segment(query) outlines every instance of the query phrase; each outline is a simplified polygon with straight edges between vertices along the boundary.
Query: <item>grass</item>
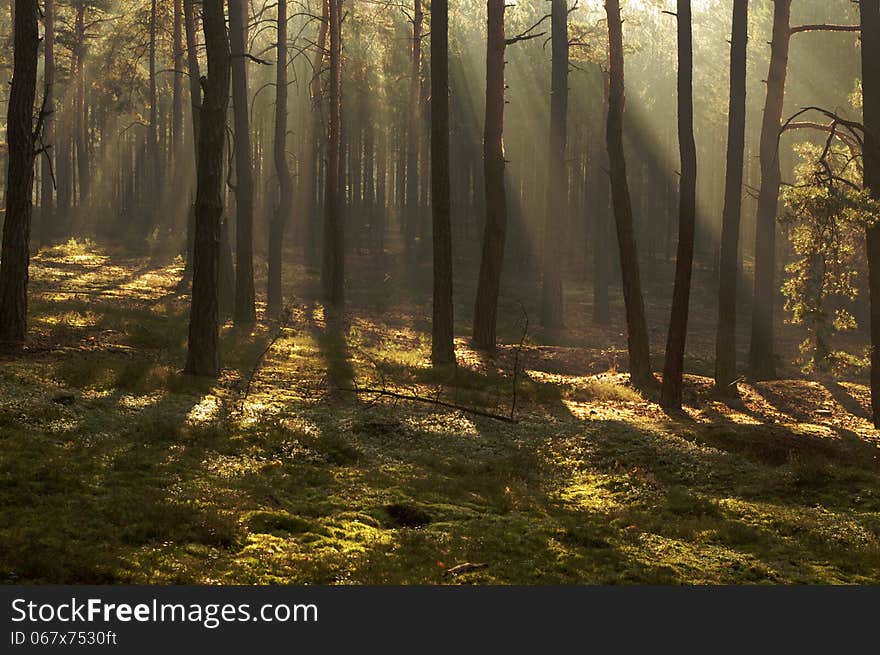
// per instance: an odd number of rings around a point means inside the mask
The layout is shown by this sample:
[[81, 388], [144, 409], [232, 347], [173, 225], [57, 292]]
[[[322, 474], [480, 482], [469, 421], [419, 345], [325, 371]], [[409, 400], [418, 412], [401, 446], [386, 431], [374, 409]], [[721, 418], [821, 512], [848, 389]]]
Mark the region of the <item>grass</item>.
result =
[[[35, 332], [32, 352], [0, 361], [0, 582], [106, 583], [369, 584], [880, 583], [880, 483], [877, 436], [867, 423], [865, 388], [857, 381], [837, 386], [813, 379], [740, 386], [741, 400], [725, 403], [713, 397], [705, 378], [688, 378], [686, 413], [671, 417], [627, 386], [625, 376], [607, 367], [608, 355], [575, 346], [560, 348], [528, 341], [521, 352], [507, 346], [492, 360], [459, 343], [459, 371], [431, 372], [424, 327], [401, 311], [388, 316], [354, 309], [346, 326], [325, 325], [320, 307], [307, 302], [294, 306], [294, 319], [265, 357], [244, 399], [245, 381], [276, 328], [269, 324], [246, 336], [224, 327], [224, 375], [214, 384], [180, 375], [187, 300], [176, 292], [180, 263], [146, 269], [143, 261], [104, 254], [95, 244], [67, 244], [36, 257], [31, 322]], [[428, 405], [337, 392], [342, 385], [379, 386], [486, 409], [509, 411], [514, 357], [523, 360], [517, 383], [519, 422], [509, 424]], [[464, 562], [488, 565], [452, 578], [445, 571]]]

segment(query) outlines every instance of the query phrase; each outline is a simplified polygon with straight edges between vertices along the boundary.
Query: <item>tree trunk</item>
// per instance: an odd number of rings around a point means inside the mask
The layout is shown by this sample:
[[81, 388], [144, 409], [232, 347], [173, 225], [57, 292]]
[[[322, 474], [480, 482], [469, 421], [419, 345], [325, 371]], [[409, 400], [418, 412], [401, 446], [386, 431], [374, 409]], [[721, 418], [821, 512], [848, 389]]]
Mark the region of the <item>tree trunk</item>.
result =
[[45, 111], [42, 142], [45, 150], [42, 154], [43, 171], [41, 178], [40, 222], [39, 239], [41, 244], [45, 244], [54, 228], [54, 172], [53, 159], [56, 146], [55, 120], [54, 111], [55, 106], [54, 91], [56, 74], [55, 55], [55, 0], [44, 0], [44, 61]]
[[90, 176], [89, 171], [88, 133], [87, 120], [88, 109], [86, 99], [85, 67], [86, 53], [85, 15], [86, 9], [85, 5], [78, 5], [75, 20], [75, 71], [76, 75], [75, 108], [76, 144], [76, 154], [79, 194], [79, 206], [85, 205], [88, 201]]
[[433, 240], [433, 269], [434, 273], [432, 343], [432, 362], [436, 365], [455, 364], [453, 304], [452, 243], [450, 207], [449, 97], [448, 78], [448, 0], [431, 0], [431, 181]]
[[779, 192], [781, 184], [781, 174], [778, 150], [784, 99], [790, 37], [790, 18], [791, 0], [775, 0], [770, 66], [767, 81], [767, 92], [760, 141], [760, 157], [761, 181], [756, 222], [754, 297], [749, 362], [749, 375], [758, 380], [775, 378], [775, 369], [773, 327], [774, 301], [776, 295], [775, 272], [776, 226]]
[[375, 252], [382, 258], [385, 250], [385, 235], [387, 216], [387, 177], [387, 135], [380, 125], [377, 129], [376, 166], [376, 209], [372, 227]]
[[[194, 6], [195, 0], [184, 0], [183, 6], [187, 53], [187, 65], [189, 80], [192, 113], [193, 141], [196, 168], [198, 166], [199, 154], [200, 122], [201, 99], [200, 76], [198, 53], [198, 46]], [[185, 271], [187, 275], [191, 275], [193, 263], [193, 251], [195, 235], [195, 204], [192, 205], [187, 224], [187, 246]]]
[[544, 268], [541, 313], [541, 325], [552, 330], [563, 328], [563, 290], [561, 277], [562, 243], [566, 237], [565, 232], [567, 208], [566, 162], [569, 50], [567, 0], [552, 0], [551, 9], [552, 70], [549, 153], [549, 178], [547, 186], [546, 214], [544, 228]]
[[407, 249], [412, 248], [415, 242], [419, 219], [418, 194], [419, 188], [418, 159], [420, 139], [420, 87], [422, 48], [422, 33], [423, 13], [421, 0], [414, 0], [412, 53], [411, 62], [411, 74], [409, 92], [409, 107], [407, 137], [405, 227], [404, 231], [405, 245]]
[[256, 321], [253, 259], [253, 236], [254, 192], [251, 147], [247, 67], [247, 37], [248, 27], [247, 4], [242, 0], [229, 0], [229, 29], [232, 58], [232, 83], [236, 182], [235, 186], [236, 210], [236, 253], [234, 321], [236, 326], [247, 328], [254, 325]]
[[288, 19], [287, 0], [278, 0], [277, 17], [277, 37], [276, 106], [274, 146], [274, 160], [279, 183], [279, 193], [278, 204], [270, 223], [268, 248], [269, 256], [268, 267], [267, 310], [270, 316], [276, 316], [280, 314], [283, 302], [281, 277], [284, 229], [292, 209], [292, 180], [287, 161], [286, 147], [288, 116], [287, 108], [288, 100], [288, 82], [287, 61], [288, 57], [287, 38], [287, 23]]
[[612, 196], [618, 241], [628, 333], [628, 343], [631, 379], [636, 387], [645, 388], [654, 381], [650, 361], [650, 348], [641, 285], [636, 241], [634, 233], [632, 207], [627, 178], [623, 141], [623, 121], [625, 97], [623, 39], [619, 0], [606, 0], [606, 10], [608, 18], [610, 65], [608, 122], [606, 139], [609, 157]]
[[326, 135], [324, 119], [324, 94], [321, 76], [325, 60], [325, 55], [329, 24], [329, 0], [321, 0], [322, 10], [322, 18], [318, 24], [315, 60], [312, 64], [313, 74], [310, 83], [310, 92], [312, 103], [312, 120], [310, 160], [306, 162], [305, 169], [309, 177], [305, 186], [309, 191], [309, 198], [306, 210], [305, 236], [303, 245], [305, 263], [315, 268], [318, 264], [319, 244], [318, 216], [319, 212], [319, 181], [322, 164], [322, 148]]
[[[860, 0], [859, 5], [861, 17], [862, 83], [865, 137], [864, 152], [864, 184], [874, 199], [880, 200], [880, 3], [876, 0]], [[873, 423], [876, 428], [880, 428], [880, 227], [875, 225], [867, 230], [867, 246], [869, 270], [871, 340], [871, 390]]]
[[201, 128], [199, 142], [199, 161], [197, 173], [196, 219], [193, 281], [186, 372], [195, 375], [216, 377], [219, 372], [219, 334], [218, 279], [221, 216], [223, 212], [223, 159], [230, 78], [230, 49], [226, 29], [223, 0], [203, 0], [203, 19], [208, 65], [208, 76], [204, 82], [205, 94], [201, 112]]
[[329, 112], [327, 151], [327, 167], [325, 184], [324, 231], [322, 278], [324, 300], [335, 309], [342, 310], [344, 301], [344, 262], [345, 252], [344, 225], [341, 214], [340, 180], [341, 112], [341, 20], [342, 0], [329, 0], [330, 81], [328, 98]]
[[678, 124], [681, 165], [679, 210], [679, 231], [674, 290], [662, 387], [661, 404], [667, 409], [680, 409], [682, 404], [683, 371], [688, 322], [695, 235], [697, 159], [694, 132], [693, 99], [693, 52], [691, 6], [690, 0], [678, 0], [676, 14], [678, 29]]
[[720, 260], [718, 320], [716, 346], [715, 387], [722, 392], [731, 392], [736, 379], [736, 353], [737, 285], [745, 139], [748, 23], [748, 0], [734, 0], [731, 49], [729, 113], [726, 174]]
[[2, 254], [0, 258], [0, 344], [19, 347], [25, 342], [27, 314], [27, 290], [29, 270], [29, 248], [35, 152], [33, 116], [36, 88], [39, 42], [38, 11], [37, 0], [15, 0], [13, 63], [13, 76], [8, 100], [7, 129], [8, 158], [6, 188], [6, 216], [3, 228]]
[[184, 57], [183, 32], [183, 0], [174, 0], [173, 30], [172, 39], [174, 71], [173, 76], [172, 105], [172, 154], [176, 157], [180, 152], [183, 133], [183, 79]]
[[484, 237], [473, 324], [473, 341], [476, 348], [484, 350], [494, 350], [496, 345], [497, 311], [506, 234], [507, 210], [505, 186], [505, 165], [503, 139], [503, 126], [505, 97], [504, 60], [506, 47], [504, 22], [505, 0], [487, 0], [487, 65], [485, 121], [483, 151], [486, 207]]
[[[156, 59], [157, 49], [158, 27], [157, 0], [152, 0], [151, 5], [150, 17], [149, 68], [149, 97], [150, 107], [149, 130], [149, 150], [152, 167], [152, 187], [157, 190], [162, 188], [160, 146], [159, 148], [158, 105]], [[151, 221], [150, 225], [154, 224], [159, 221]]]
[[[586, 203], [594, 208], [592, 227], [593, 283], [593, 323], [604, 327], [610, 323], [609, 281], [610, 276], [611, 260], [607, 247], [609, 240], [609, 219], [611, 211], [611, 201], [608, 176], [605, 172], [609, 167], [607, 161], [599, 165], [599, 157], [603, 154], [607, 160], [607, 151], [600, 146], [601, 137], [597, 136], [593, 151], [594, 160], [588, 170], [588, 177], [593, 180], [592, 203]], [[602, 117], [607, 124], [607, 115], [609, 87], [605, 72], [600, 70], [602, 76], [603, 100]]]

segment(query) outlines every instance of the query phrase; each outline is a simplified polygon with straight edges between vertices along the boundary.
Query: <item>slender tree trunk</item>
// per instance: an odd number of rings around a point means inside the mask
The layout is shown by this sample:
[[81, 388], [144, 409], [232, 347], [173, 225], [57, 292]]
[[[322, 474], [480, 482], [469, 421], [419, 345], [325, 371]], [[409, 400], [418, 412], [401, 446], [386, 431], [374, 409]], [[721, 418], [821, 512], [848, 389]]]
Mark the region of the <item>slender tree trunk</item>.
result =
[[[149, 69], [149, 100], [150, 104], [149, 135], [149, 149], [152, 167], [152, 184], [154, 189], [162, 189], [161, 168], [162, 159], [160, 155], [158, 122], [159, 118], [158, 96], [157, 91], [156, 66], [158, 27], [157, 0], [151, 0], [150, 18]], [[157, 222], [152, 220], [151, 224]]]
[[184, 57], [183, 30], [183, 0], [174, 0], [173, 32], [172, 36], [173, 58], [174, 69], [173, 78], [172, 105], [172, 154], [176, 157], [180, 152], [183, 134], [183, 79]]
[[[200, 76], [198, 53], [198, 44], [194, 6], [195, 0], [184, 0], [183, 6], [187, 53], [187, 66], [189, 79], [195, 165], [198, 166], [199, 154], [200, 122], [201, 99]], [[187, 224], [186, 274], [191, 276], [193, 261], [193, 251], [195, 236], [195, 203], [192, 204]]]
[[236, 326], [248, 328], [256, 323], [253, 258], [253, 234], [254, 194], [250, 128], [247, 65], [247, 6], [244, 0], [229, 0], [229, 29], [232, 58], [232, 83], [236, 181], [235, 185], [236, 209], [236, 256], [234, 321]]
[[377, 129], [376, 168], [376, 211], [373, 224], [375, 250], [380, 257], [384, 257], [385, 243], [385, 234], [387, 219], [387, 144], [387, 135], [380, 125]]
[[27, 290], [29, 270], [29, 245], [34, 175], [35, 145], [33, 117], [36, 89], [39, 44], [38, 7], [36, 0], [15, 0], [13, 63], [13, 76], [8, 100], [7, 129], [8, 156], [6, 186], [6, 216], [3, 228], [2, 254], [0, 258], [0, 344], [20, 347], [25, 342], [27, 314]]
[[404, 235], [406, 248], [410, 248], [415, 244], [419, 215], [418, 198], [419, 186], [418, 161], [420, 138], [420, 88], [422, 49], [422, 29], [423, 17], [422, 0], [414, 0], [413, 13], [413, 33], [411, 57], [411, 74], [409, 92], [409, 108], [407, 134], [406, 173], [406, 199]]
[[328, 98], [329, 116], [327, 150], [327, 165], [325, 185], [324, 230], [322, 277], [324, 300], [335, 309], [342, 310], [344, 302], [344, 264], [345, 252], [344, 225], [341, 213], [340, 178], [341, 174], [340, 157], [341, 137], [341, 22], [342, 0], [329, 0], [330, 77]]
[[374, 224], [376, 215], [375, 196], [375, 115], [373, 109], [373, 103], [366, 98], [364, 110], [365, 116], [364, 139], [363, 186], [364, 217], [367, 228], [362, 235], [362, 245], [368, 252], [373, 253], [373, 246]]
[[272, 316], [280, 315], [283, 303], [281, 277], [284, 229], [292, 209], [292, 180], [287, 161], [286, 148], [288, 116], [287, 108], [288, 100], [288, 82], [287, 61], [288, 57], [287, 36], [288, 31], [287, 26], [288, 17], [287, 0], [278, 0], [277, 17], [277, 35], [276, 106], [274, 148], [275, 167], [279, 182], [279, 192], [278, 205], [270, 223], [268, 250], [269, 254], [268, 269], [268, 313]]
[[193, 282], [186, 372], [195, 375], [216, 377], [219, 372], [219, 333], [218, 278], [221, 217], [223, 212], [223, 160], [230, 79], [230, 49], [226, 29], [223, 0], [203, 0], [203, 21], [209, 74], [204, 82], [205, 94], [201, 112], [201, 129], [199, 141], [199, 154]]
[[662, 388], [661, 404], [668, 409], [680, 409], [682, 404], [683, 371], [688, 322], [695, 235], [697, 159], [694, 132], [693, 99], [693, 51], [691, 5], [690, 0], [678, 0], [677, 7], [678, 41], [678, 126], [681, 163], [679, 217], [679, 232], [674, 289]]
[[731, 392], [736, 379], [736, 325], [737, 285], [745, 139], [748, 23], [748, 0], [734, 0], [731, 48], [729, 113], [727, 152], [727, 162], [720, 259], [718, 320], [716, 346], [715, 387], [722, 392]]
[[[600, 145], [601, 137], [597, 137], [593, 150], [596, 161], [592, 162], [590, 177], [593, 181], [592, 203], [587, 204], [595, 209], [592, 223], [593, 285], [593, 323], [603, 326], [610, 324], [609, 284], [611, 261], [607, 247], [609, 236], [609, 222], [611, 201], [608, 177], [605, 172], [609, 167], [607, 160], [607, 150]], [[607, 125], [607, 117], [609, 86], [606, 73], [600, 70], [603, 92], [602, 117]], [[600, 167], [598, 160], [602, 155], [606, 159]]]
[[506, 236], [507, 208], [505, 185], [505, 165], [503, 139], [503, 126], [505, 97], [504, 60], [506, 47], [504, 22], [505, 0], [487, 0], [487, 57], [486, 100], [483, 152], [486, 208], [484, 238], [473, 323], [473, 340], [475, 347], [484, 350], [494, 350], [496, 346], [497, 310]]
[[775, 272], [776, 224], [781, 176], [778, 147], [784, 100], [790, 37], [790, 20], [791, 0], [775, 0], [770, 66], [767, 81], [767, 94], [764, 110], [760, 144], [761, 181], [756, 222], [755, 265], [754, 295], [749, 364], [750, 375], [756, 379], [772, 379], [776, 376], [775, 364], [773, 326], [774, 300], [776, 295]]
[[[880, 3], [876, 0], [860, 0], [863, 110], [865, 133], [864, 156], [864, 183], [874, 199], [880, 200]], [[880, 428], [880, 227], [875, 225], [867, 230], [867, 245], [869, 270], [871, 339], [871, 390], [873, 423], [876, 428]]]
[[453, 301], [452, 244], [450, 209], [449, 97], [448, 70], [448, 0], [431, 0], [431, 165], [434, 280], [433, 293], [432, 362], [436, 365], [455, 364]]
[[78, 5], [75, 20], [75, 60], [74, 64], [76, 76], [75, 109], [76, 143], [76, 155], [79, 191], [79, 206], [85, 205], [88, 201], [90, 176], [89, 172], [88, 129], [87, 119], [88, 109], [86, 98], [85, 61], [86, 56], [85, 5]]
[[627, 178], [623, 141], [623, 122], [625, 95], [623, 39], [619, 0], [606, 0], [606, 9], [608, 20], [610, 61], [609, 102], [607, 129], [607, 141], [613, 202], [619, 250], [628, 333], [628, 343], [631, 378], [636, 387], [644, 388], [653, 383], [653, 375], [650, 362], [650, 349], [640, 277], [637, 249], [633, 226], [633, 213]]
[[54, 168], [53, 163], [56, 146], [55, 118], [54, 113], [55, 104], [54, 93], [56, 73], [55, 56], [55, 0], [44, 0], [44, 57], [45, 113], [42, 139], [45, 150], [42, 155], [43, 172], [41, 176], [40, 224], [39, 239], [41, 244], [45, 244], [54, 229]]
[[549, 153], [549, 179], [547, 187], [546, 213], [544, 227], [544, 268], [541, 313], [541, 323], [544, 328], [559, 329], [563, 327], [563, 291], [561, 275], [562, 247], [565, 237], [567, 206], [566, 162], [565, 158], [567, 137], [569, 49], [567, 0], [552, 0], [551, 9], [552, 70]]
[[310, 82], [310, 92], [312, 104], [312, 119], [310, 160], [306, 162], [305, 169], [309, 178], [305, 185], [309, 192], [309, 200], [306, 209], [304, 248], [304, 258], [308, 266], [317, 266], [319, 258], [319, 232], [318, 228], [319, 200], [319, 181], [322, 164], [322, 148], [326, 135], [324, 119], [324, 93], [321, 75], [326, 57], [326, 46], [329, 29], [329, 0], [320, 0], [322, 8], [322, 17], [318, 24], [318, 31], [316, 43], [316, 52], [312, 66], [314, 72]]

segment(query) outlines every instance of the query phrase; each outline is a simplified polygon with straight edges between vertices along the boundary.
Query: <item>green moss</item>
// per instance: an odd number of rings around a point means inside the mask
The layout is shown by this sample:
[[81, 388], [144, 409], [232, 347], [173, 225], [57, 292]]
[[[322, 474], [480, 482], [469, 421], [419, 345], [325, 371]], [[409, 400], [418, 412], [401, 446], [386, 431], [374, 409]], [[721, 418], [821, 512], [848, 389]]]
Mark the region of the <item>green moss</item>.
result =
[[[776, 413], [773, 420], [735, 422], [723, 406], [701, 397], [699, 420], [670, 418], [612, 376], [568, 376], [559, 384], [529, 375], [518, 378], [519, 423], [509, 424], [421, 403], [398, 402], [334, 391], [339, 386], [389, 387], [491, 411], [509, 411], [512, 352], [502, 349], [495, 361], [464, 350], [458, 370], [433, 371], [428, 365], [429, 337], [411, 314], [395, 305], [413, 299], [398, 288], [390, 288], [383, 316], [358, 311], [346, 328], [326, 329], [318, 305], [294, 306], [293, 324], [265, 356], [243, 403], [244, 384], [273, 333], [268, 326], [246, 336], [224, 329], [224, 374], [217, 383], [180, 376], [187, 306], [170, 271], [151, 300], [46, 300], [37, 274], [31, 324], [57, 350], [4, 361], [0, 367], [0, 582], [113, 583], [364, 584], [880, 583], [880, 479], [873, 440], [864, 432], [803, 424], [807, 418]], [[536, 346], [528, 355], [528, 369], [559, 377], [564, 362], [542, 362]], [[399, 504], [416, 508], [431, 520], [394, 522], [386, 509]], [[304, 270], [291, 268], [286, 285], [316, 282]], [[37, 273], [68, 251], [63, 248], [39, 255]], [[487, 564], [457, 578], [447, 569], [464, 562]], [[95, 244], [73, 244], [78, 252], [92, 253]], [[106, 260], [98, 258], [89, 270], [96, 275]]]

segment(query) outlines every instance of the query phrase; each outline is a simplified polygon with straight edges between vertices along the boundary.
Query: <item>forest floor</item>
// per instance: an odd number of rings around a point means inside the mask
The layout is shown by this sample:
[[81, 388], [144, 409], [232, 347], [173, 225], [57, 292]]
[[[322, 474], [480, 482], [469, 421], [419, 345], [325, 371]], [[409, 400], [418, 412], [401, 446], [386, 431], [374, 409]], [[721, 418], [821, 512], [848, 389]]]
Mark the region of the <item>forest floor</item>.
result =
[[[585, 320], [552, 341], [524, 322], [505, 294], [504, 346], [494, 358], [483, 357], [458, 340], [458, 371], [434, 373], [429, 366], [429, 304], [396, 275], [364, 266], [352, 278], [348, 318], [341, 326], [325, 320], [320, 304], [304, 301], [315, 279], [298, 266], [287, 273], [295, 292], [289, 322], [262, 324], [247, 336], [227, 326], [223, 333], [224, 373], [219, 382], [189, 379], [179, 374], [185, 351], [187, 297], [178, 287], [182, 266], [110, 254], [92, 243], [71, 243], [39, 253], [32, 267], [31, 342], [25, 355], [0, 357], [0, 582], [74, 583], [516, 584], [709, 583], [880, 583], [880, 435], [869, 427], [867, 389], [857, 382], [796, 378], [739, 387], [740, 399], [724, 402], [713, 396], [709, 377], [688, 376], [685, 412], [672, 417], [628, 387], [615, 362], [626, 360], [621, 325], [598, 331]], [[366, 392], [364, 388], [437, 399], [494, 414], [509, 415], [516, 388], [515, 422]], [[703, 328], [697, 318], [688, 370], [705, 373], [713, 340], [708, 317]], [[586, 290], [570, 292], [569, 314], [588, 316]]]

